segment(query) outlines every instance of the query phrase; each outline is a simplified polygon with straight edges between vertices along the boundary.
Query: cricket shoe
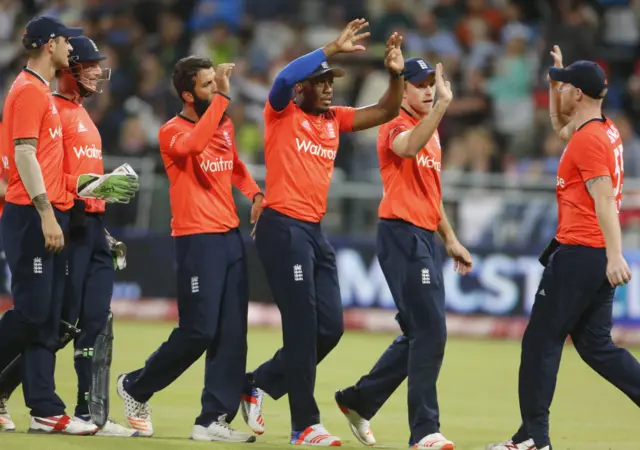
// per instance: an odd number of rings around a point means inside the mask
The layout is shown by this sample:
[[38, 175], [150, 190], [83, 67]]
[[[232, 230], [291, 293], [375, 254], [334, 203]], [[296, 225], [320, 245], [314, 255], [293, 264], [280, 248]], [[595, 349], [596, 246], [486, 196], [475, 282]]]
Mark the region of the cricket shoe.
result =
[[[501, 443], [488, 445], [484, 450], [536, 450], [536, 447], [532, 438], [520, 443], [514, 443], [512, 439]], [[545, 449], [548, 450], [548, 448]]]
[[370, 427], [370, 422], [362, 417], [354, 410], [348, 408], [340, 403], [340, 399], [341, 391], [337, 391], [335, 394], [335, 398], [337, 405], [348, 421], [350, 428], [355, 437], [364, 445], [369, 446], [375, 446], [376, 441]]
[[256, 441], [256, 436], [245, 432], [233, 429], [226, 421], [226, 414], [219, 417], [218, 421], [212, 423], [207, 427], [199, 425], [194, 425], [190, 438], [191, 440], [209, 442], [213, 441], [230, 442], [243, 442], [250, 443]]
[[[108, 419], [104, 426], [97, 431], [96, 436], [109, 437], [137, 437], [140, 433], [136, 430], [131, 428], [127, 428], [121, 425], [110, 419]], [[81, 416], [76, 416], [76, 419], [81, 420], [87, 423], [93, 423], [91, 420], [89, 415], [85, 415]]]
[[62, 415], [47, 417], [31, 417], [28, 433], [55, 434], [61, 433], [63, 434], [79, 436], [85, 436], [97, 434], [98, 429], [96, 425], [63, 414]]
[[412, 449], [418, 449], [425, 448], [443, 450], [454, 450], [455, 448], [454, 444], [450, 441], [445, 438], [441, 433], [433, 433], [424, 437], [419, 441], [410, 447]]
[[8, 411], [7, 405], [8, 401], [8, 397], [0, 397], [0, 432], [5, 431], [15, 431], [15, 425]]
[[256, 387], [252, 387], [250, 393], [242, 394], [241, 405], [241, 411], [245, 422], [254, 433], [261, 436], [265, 430], [265, 425], [262, 413], [262, 408], [264, 396], [264, 391]]
[[332, 435], [321, 424], [317, 424], [306, 428], [305, 430], [298, 432], [292, 432], [291, 437], [290, 444], [295, 445], [326, 446], [341, 446], [341, 441], [339, 437]]
[[153, 427], [151, 419], [151, 407], [147, 402], [143, 403], [136, 401], [131, 395], [127, 393], [124, 387], [124, 381], [127, 374], [121, 374], [117, 380], [117, 390], [119, 397], [123, 400], [124, 404], [125, 417], [131, 427], [138, 432], [138, 436], [143, 437], [151, 437], [153, 434]]

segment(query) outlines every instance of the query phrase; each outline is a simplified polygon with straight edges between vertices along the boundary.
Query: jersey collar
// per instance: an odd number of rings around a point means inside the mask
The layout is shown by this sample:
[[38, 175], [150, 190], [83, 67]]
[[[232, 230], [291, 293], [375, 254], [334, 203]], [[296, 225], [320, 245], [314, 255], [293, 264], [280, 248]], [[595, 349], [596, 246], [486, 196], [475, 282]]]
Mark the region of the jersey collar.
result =
[[25, 68], [24, 66], [23, 71], [28, 73], [37, 78], [48, 87], [49, 87], [49, 82], [48, 82], [39, 74], [33, 70], [26, 67]]
[[595, 122], [606, 123], [606, 118], [603, 114], [600, 118], [594, 118], [587, 121], [578, 127], [576, 131], [580, 131], [582, 129], [587, 125], [592, 122]]
[[196, 122], [192, 120], [181, 114], [178, 114], [177, 117], [188, 122], [192, 124], [195, 124]]
[[400, 112], [400, 116], [401, 116], [409, 120], [414, 124], [416, 124], [421, 120], [416, 118], [408, 111], [408, 110], [403, 107], [401, 107]]

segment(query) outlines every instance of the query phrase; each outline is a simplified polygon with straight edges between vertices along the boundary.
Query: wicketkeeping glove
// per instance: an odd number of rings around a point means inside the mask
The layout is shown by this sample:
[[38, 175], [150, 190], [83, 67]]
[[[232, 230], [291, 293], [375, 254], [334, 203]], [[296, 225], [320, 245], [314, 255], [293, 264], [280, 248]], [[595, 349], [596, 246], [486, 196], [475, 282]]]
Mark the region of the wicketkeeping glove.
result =
[[126, 268], [126, 245], [122, 242], [118, 241], [110, 235], [108, 233], [106, 237], [113, 258], [115, 270], [122, 270]]
[[79, 197], [102, 199], [109, 203], [129, 203], [139, 189], [138, 177], [134, 170], [127, 164], [123, 164], [111, 173], [102, 175], [92, 174], [84, 174], [79, 176], [77, 184], [77, 192]]

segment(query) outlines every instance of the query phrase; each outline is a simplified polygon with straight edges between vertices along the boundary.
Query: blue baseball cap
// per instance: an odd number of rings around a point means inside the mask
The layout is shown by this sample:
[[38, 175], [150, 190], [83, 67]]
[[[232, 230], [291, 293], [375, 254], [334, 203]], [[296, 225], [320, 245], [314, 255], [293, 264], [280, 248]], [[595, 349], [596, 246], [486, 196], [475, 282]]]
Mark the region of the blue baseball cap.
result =
[[592, 61], [579, 60], [564, 68], [551, 67], [549, 70], [549, 77], [554, 81], [571, 84], [582, 91], [588, 96], [595, 99], [599, 99], [604, 98], [602, 91], [608, 87], [606, 75], [602, 67]]
[[332, 68], [327, 61], [323, 61], [306, 79], [315, 78], [327, 74], [325, 73], [330, 73], [335, 77], [333, 78], [338, 78], [343, 77], [346, 73], [344, 69], [338, 68]]
[[413, 57], [405, 60], [404, 63], [404, 71], [403, 69], [404, 80], [416, 84], [420, 83], [436, 72], [434, 68], [429, 63], [423, 59], [418, 57]]
[[56, 17], [48, 16], [37, 16], [28, 22], [25, 29], [23, 37], [23, 44], [26, 49], [35, 49], [47, 43], [48, 41], [57, 37], [65, 37], [70, 38], [82, 35], [82, 28], [68, 27]]
[[69, 57], [69, 61], [77, 63], [101, 61], [108, 58], [100, 53], [97, 46], [93, 40], [85, 36], [80, 36], [69, 39], [69, 42], [73, 48]]

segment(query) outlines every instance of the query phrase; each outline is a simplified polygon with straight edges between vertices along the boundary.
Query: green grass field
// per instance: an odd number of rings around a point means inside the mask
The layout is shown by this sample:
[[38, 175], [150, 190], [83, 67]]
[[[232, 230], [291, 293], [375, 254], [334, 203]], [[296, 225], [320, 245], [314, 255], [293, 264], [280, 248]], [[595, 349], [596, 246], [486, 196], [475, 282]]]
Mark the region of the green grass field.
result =
[[[483, 449], [485, 444], [508, 438], [519, 424], [516, 384], [519, 359], [519, 342], [453, 340], [449, 341], [439, 384], [442, 430], [445, 435], [455, 442], [458, 450]], [[28, 415], [19, 392], [10, 404], [19, 432], [0, 434], [0, 450], [151, 449], [193, 449], [211, 447], [226, 449], [247, 445], [256, 450], [288, 447], [289, 422], [288, 403], [285, 397], [277, 402], [267, 398], [263, 407], [267, 431], [253, 444], [196, 443], [188, 440], [192, 424], [199, 411], [200, 391], [203, 379], [202, 359], [175, 383], [152, 399], [155, 434], [153, 438], [126, 439], [29, 435], [24, 433], [28, 425]], [[572, 347], [566, 346], [551, 416], [555, 450], [630, 450], [640, 448], [638, 428], [640, 413], [632, 402], [596, 375], [581, 361]], [[320, 366], [317, 379], [316, 394], [326, 427], [343, 439], [343, 446], [349, 448], [363, 448], [351, 434], [344, 419], [333, 401], [334, 390], [353, 383], [370, 367], [394, 336], [386, 334], [369, 334], [349, 332], [344, 337], [339, 346]], [[120, 322], [116, 327], [114, 362], [112, 369], [112, 417], [123, 423], [122, 403], [115, 393], [115, 379], [117, 374], [140, 367], [145, 359], [169, 334], [172, 324]], [[405, 382], [373, 420], [372, 426], [380, 448], [407, 448], [408, 433]], [[249, 338], [249, 369], [254, 367], [273, 354], [282, 341], [279, 330], [252, 329]], [[59, 355], [57, 375], [58, 393], [67, 401], [69, 413], [73, 411], [76, 382], [71, 351], [69, 347]], [[234, 426], [246, 429], [239, 413]]]

